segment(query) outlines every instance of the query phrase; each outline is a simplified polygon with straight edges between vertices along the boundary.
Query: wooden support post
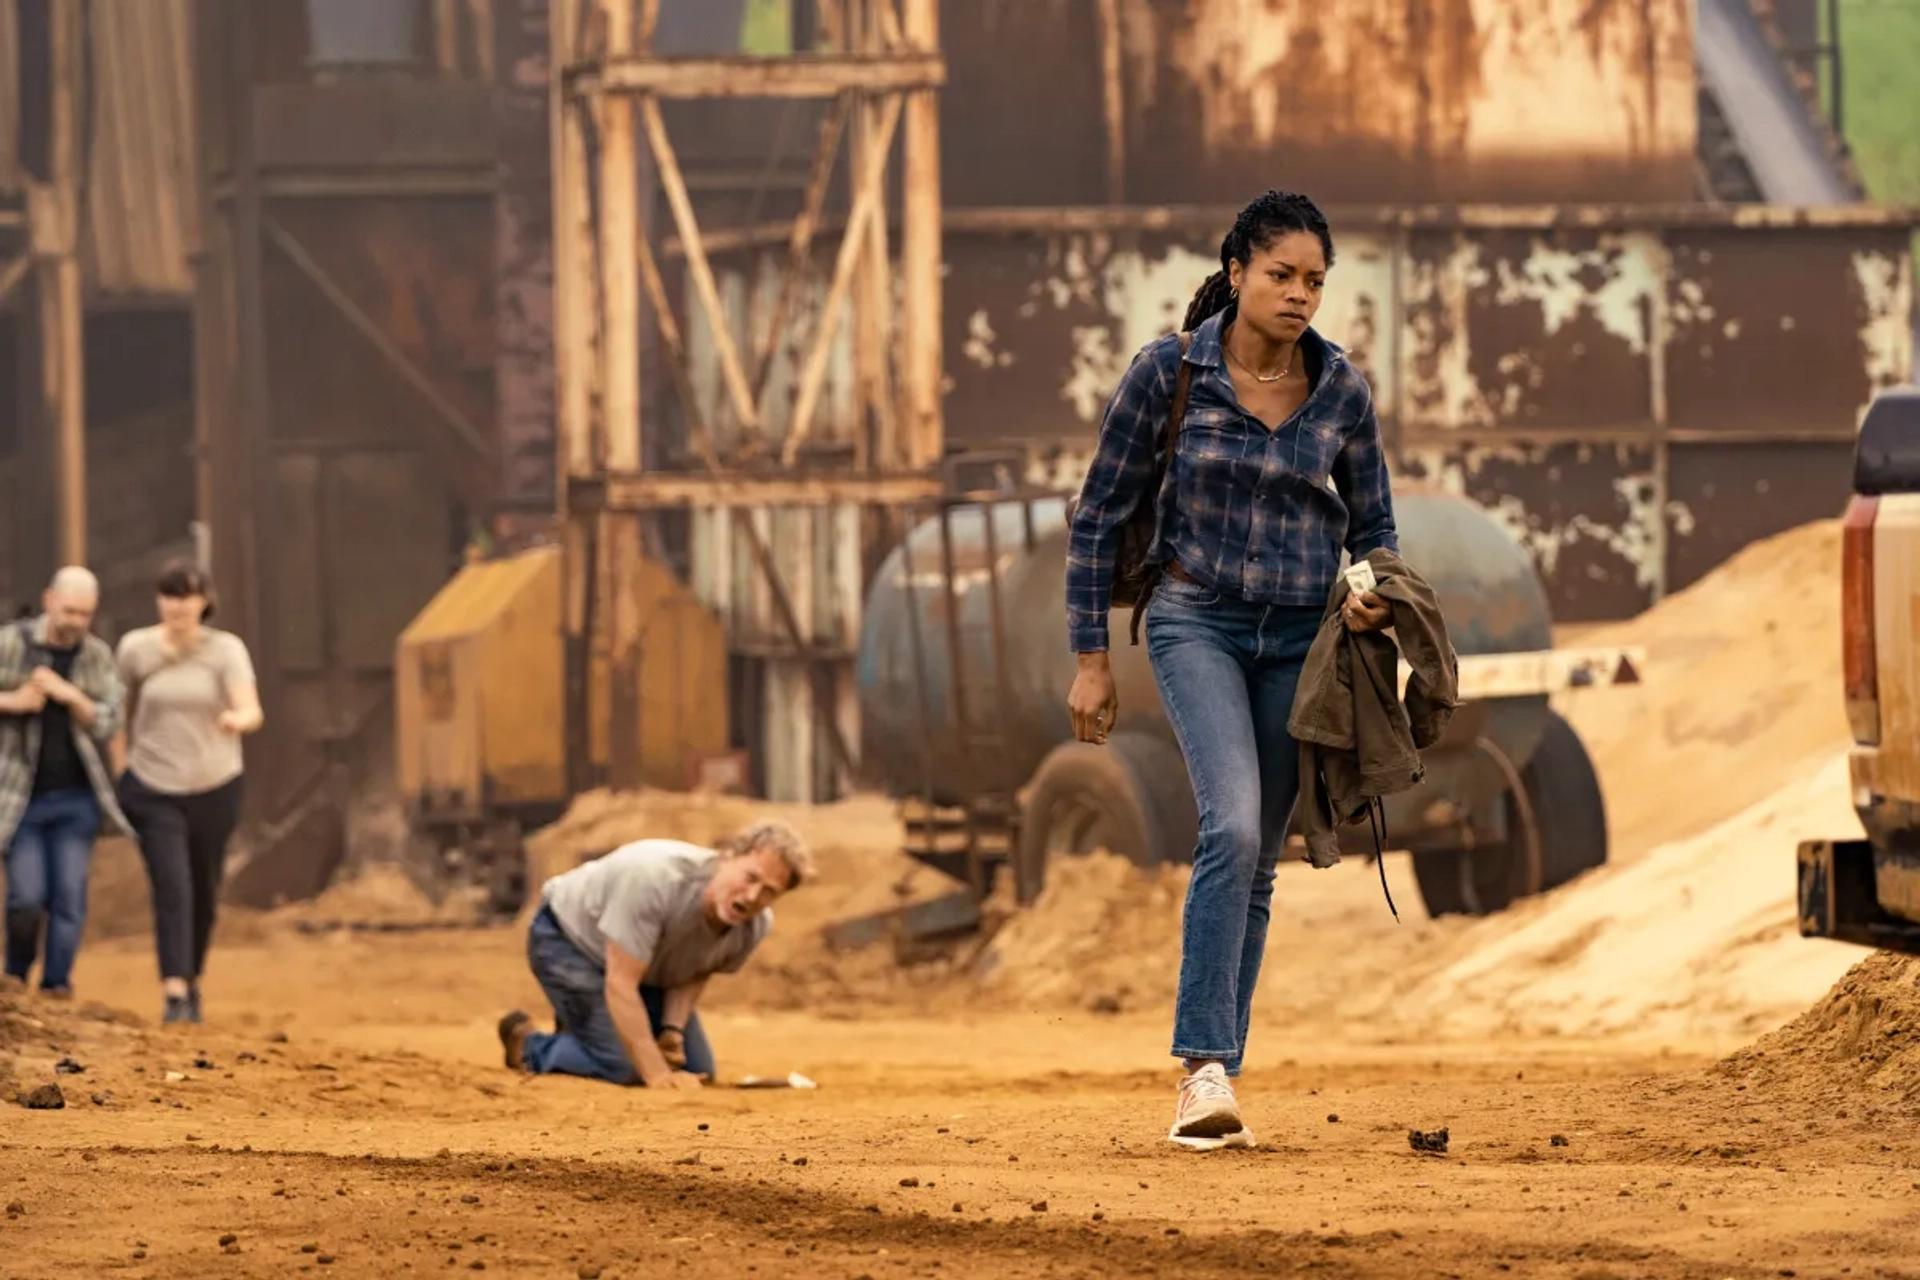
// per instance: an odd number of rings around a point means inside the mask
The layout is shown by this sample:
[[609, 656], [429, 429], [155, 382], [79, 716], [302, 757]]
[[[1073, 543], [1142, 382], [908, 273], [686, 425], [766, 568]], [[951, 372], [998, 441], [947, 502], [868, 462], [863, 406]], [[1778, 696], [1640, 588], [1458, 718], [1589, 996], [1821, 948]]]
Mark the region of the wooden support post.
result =
[[[941, 398], [943, 372], [941, 259], [942, 255], [939, 108], [936, 89], [914, 91], [907, 102], [903, 162], [903, 197], [901, 275], [902, 305], [902, 354], [905, 409], [902, 426], [905, 463], [913, 469], [937, 465], [944, 453]], [[903, 0], [903, 34], [912, 51], [935, 53], [939, 42], [939, 0]]]
[[[866, 241], [857, 250], [858, 276], [854, 292], [856, 396], [855, 464], [858, 469], [887, 464], [892, 460], [894, 412], [891, 401], [892, 295], [884, 191], [868, 221]], [[891, 12], [891, 0], [872, 0], [863, 18], [862, 49], [876, 54], [884, 51], [882, 15]], [[853, 154], [864, 157], [878, 135], [883, 113], [880, 103], [870, 99], [862, 105]]]
[[218, 465], [224, 397], [218, 391], [226, 385], [230, 327], [225, 321], [227, 292], [215, 249], [220, 240], [214, 196], [212, 141], [221, 135], [217, 71], [223, 64], [216, 17], [207, 0], [197, 0], [190, 8], [191, 54], [188, 77], [195, 137], [201, 141], [194, 151], [192, 238], [188, 253], [192, 284], [192, 323], [194, 395], [195, 521], [200, 533], [196, 553], [204, 568], [217, 576], [225, 570], [225, 555], [217, 549], [226, 523], [220, 513], [221, 477]]
[[1126, 141], [1124, 105], [1123, 53], [1118, 0], [1098, 0], [1104, 113], [1106, 126], [1107, 160], [1107, 191], [1109, 204], [1117, 206], [1124, 203], [1126, 183]]
[[556, 384], [556, 503], [562, 517], [563, 634], [562, 743], [565, 781], [570, 795], [591, 789], [591, 626], [597, 520], [570, 509], [571, 480], [590, 476], [594, 468], [594, 428], [591, 419], [591, 383], [597, 356], [589, 344], [595, 329], [590, 266], [593, 237], [583, 107], [566, 93], [563, 72], [577, 57], [576, 40], [580, 28], [578, 0], [552, 0], [549, 10], [549, 109], [553, 163], [554, 307]]
[[450, 79], [457, 77], [461, 69], [460, 48], [460, 30], [456, 0], [432, 0], [432, 21], [438, 71], [441, 78]]
[[58, 524], [57, 555], [62, 564], [84, 564], [87, 558], [87, 474], [85, 449], [84, 306], [79, 256], [80, 117], [85, 71], [85, 21], [81, 0], [54, 0], [51, 9], [52, 96], [51, 107], [51, 184], [33, 199], [34, 238], [40, 257], [40, 312], [46, 418], [54, 427]]
[[[605, 464], [609, 469], [629, 472], [641, 469], [639, 276], [635, 247], [640, 229], [634, 102], [621, 96], [606, 95], [601, 98], [598, 204], [604, 338], [601, 351]], [[615, 789], [638, 789], [642, 783], [640, 707], [643, 618], [639, 614], [636, 590], [644, 548], [642, 515], [622, 512], [606, 515], [609, 648], [608, 734], [608, 784]], [[602, 13], [609, 57], [631, 56], [637, 46], [632, 0], [603, 0]]]
[[223, 604], [238, 597], [243, 634], [251, 650], [268, 719], [259, 769], [249, 762], [249, 774], [259, 773], [261, 786], [248, 786], [246, 803], [258, 813], [276, 813], [294, 794], [292, 778], [299, 763], [281, 656], [278, 522], [273, 518], [280, 486], [271, 421], [271, 398], [266, 349], [268, 321], [264, 302], [263, 199], [255, 126], [255, 45], [259, 7], [250, 0], [227, 0], [222, 24], [226, 32], [228, 157], [233, 190], [229, 228], [233, 265], [236, 400], [229, 424], [236, 480], [229, 489], [238, 560], [223, 571]]

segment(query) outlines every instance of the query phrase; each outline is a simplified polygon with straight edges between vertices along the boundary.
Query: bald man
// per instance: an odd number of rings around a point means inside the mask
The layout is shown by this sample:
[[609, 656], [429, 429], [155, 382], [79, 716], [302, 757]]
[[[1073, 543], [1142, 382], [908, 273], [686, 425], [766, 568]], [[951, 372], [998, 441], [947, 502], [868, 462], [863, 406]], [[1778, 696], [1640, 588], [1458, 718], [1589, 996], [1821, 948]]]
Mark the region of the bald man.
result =
[[[119, 729], [123, 692], [111, 649], [90, 631], [100, 592], [93, 573], [72, 565], [59, 571], [43, 595], [43, 612], [0, 628], [0, 843], [6, 850], [5, 983], [23, 990], [36, 960], [41, 960], [40, 991], [54, 998], [72, 997], [71, 974], [84, 928], [88, 876], [95, 839], [102, 827], [127, 832], [101, 750]], [[42, 920], [46, 924], [44, 958], [40, 946]]]

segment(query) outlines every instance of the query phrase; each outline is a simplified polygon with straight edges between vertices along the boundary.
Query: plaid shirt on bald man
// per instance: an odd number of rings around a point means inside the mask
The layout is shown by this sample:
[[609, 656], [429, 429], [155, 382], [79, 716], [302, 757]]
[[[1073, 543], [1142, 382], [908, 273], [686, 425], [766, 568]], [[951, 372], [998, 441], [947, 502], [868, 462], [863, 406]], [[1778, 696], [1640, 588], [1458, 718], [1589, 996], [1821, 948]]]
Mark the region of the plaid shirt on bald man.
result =
[[[102, 830], [131, 835], [131, 829], [117, 803], [113, 782], [99, 750], [120, 728], [124, 691], [110, 647], [91, 632], [82, 638], [69, 681], [94, 701], [94, 722], [89, 730], [73, 725], [74, 744], [101, 808]], [[39, 761], [42, 723], [41, 715], [0, 715], [0, 850], [10, 843], [29, 802]], [[46, 664], [46, 619], [44, 615], [0, 627], [0, 691], [10, 692], [27, 683], [34, 668]]]

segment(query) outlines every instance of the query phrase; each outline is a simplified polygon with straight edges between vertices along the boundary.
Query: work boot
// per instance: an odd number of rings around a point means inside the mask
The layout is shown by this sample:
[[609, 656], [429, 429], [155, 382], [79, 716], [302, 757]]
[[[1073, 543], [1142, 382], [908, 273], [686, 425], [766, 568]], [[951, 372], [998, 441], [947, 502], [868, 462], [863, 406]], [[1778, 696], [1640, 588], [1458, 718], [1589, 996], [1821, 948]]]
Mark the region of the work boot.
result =
[[525, 1038], [532, 1029], [532, 1020], [525, 1012], [516, 1010], [507, 1014], [499, 1021], [497, 1029], [502, 1044], [505, 1064], [510, 1070], [523, 1070], [522, 1050]]
[[1253, 1136], [1244, 1126], [1230, 1080], [1221, 1063], [1208, 1063], [1181, 1080], [1175, 1122], [1168, 1134], [1170, 1140], [1181, 1145], [1208, 1150], [1231, 1146], [1253, 1146]]

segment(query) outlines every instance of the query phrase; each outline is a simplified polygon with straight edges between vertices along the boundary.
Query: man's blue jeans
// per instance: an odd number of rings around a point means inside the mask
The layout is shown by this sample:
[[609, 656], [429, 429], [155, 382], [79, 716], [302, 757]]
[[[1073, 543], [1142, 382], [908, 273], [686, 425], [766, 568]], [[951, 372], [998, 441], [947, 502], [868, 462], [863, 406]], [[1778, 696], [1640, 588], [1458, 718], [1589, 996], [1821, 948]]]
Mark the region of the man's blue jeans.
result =
[[67, 989], [84, 930], [90, 862], [102, 812], [90, 788], [68, 788], [32, 796], [7, 849], [6, 942], [6, 973], [25, 982], [37, 956], [43, 915], [47, 923], [41, 989]]
[[1145, 621], [1148, 652], [1160, 694], [1181, 748], [1196, 796], [1200, 831], [1183, 918], [1182, 958], [1171, 1052], [1182, 1059], [1221, 1061], [1231, 1076], [1240, 1072], [1248, 1035], [1251, 1004], [1266, 944], [1274, 875], [1298, 790], [1299, 748], [1287, 729], [1300, 673], [1324, 613], [1319, 606], [1259, 606], [1168, 575], [1156, 586]]
[[[625, 1084], [638, 1083], [638, 1073], [622, 1045], [605, 1002], [605, 970], [600, 962], [586, 955], [562, 931], [549, 908], [542, 906], [529, 926], [527, 959], [555, 1012], [557, 1025], [554, 1033], [532, 1032], [523, 1039], [522, 1062], [529, 1072], [570, 1074]], [[696, 1013], [689, 1016], [683, 1030], [687, 1072], [712, 1076], [716, 1070], [711, 1049]], [[638, 989], [655, 1035], [663, 1025], [664, 990], [644, 984]]]

